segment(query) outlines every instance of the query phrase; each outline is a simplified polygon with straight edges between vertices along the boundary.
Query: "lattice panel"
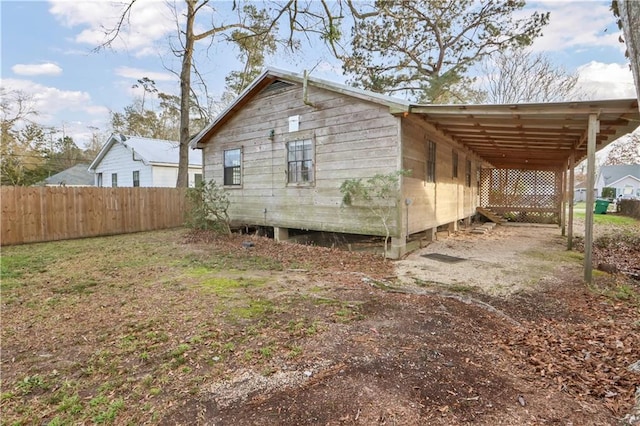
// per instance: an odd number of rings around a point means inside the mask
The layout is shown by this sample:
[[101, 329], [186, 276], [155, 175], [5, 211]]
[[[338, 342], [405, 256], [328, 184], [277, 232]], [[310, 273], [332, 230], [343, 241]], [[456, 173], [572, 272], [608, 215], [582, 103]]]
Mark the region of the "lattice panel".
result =
[[488, 209], [510, 221], [519, 222], [546, 223], [560, 223], [560, 217], [562, 196], [561, 177], [561, 172], [532, 170], [498, 169], [482, 169], [481, 176], [480, 205]]

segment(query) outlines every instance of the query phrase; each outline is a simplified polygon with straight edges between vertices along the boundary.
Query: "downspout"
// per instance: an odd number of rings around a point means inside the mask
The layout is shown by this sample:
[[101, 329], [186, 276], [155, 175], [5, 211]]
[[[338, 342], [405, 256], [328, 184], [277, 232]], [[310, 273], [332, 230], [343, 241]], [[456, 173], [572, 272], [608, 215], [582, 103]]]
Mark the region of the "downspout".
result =
[[304, 104], [315, 108], [315, 104], [308, 100], [308, 73], [306, 69], [305, 69], [303, 73], [303, 102]]
[[139, 159], [136, 159], [135, 154], [136, 156], [135, 150], [131, 149], [132, 153], [132, 160], [135, 161], [143, 162], [144, 165], [145, 163], [143, 158]]

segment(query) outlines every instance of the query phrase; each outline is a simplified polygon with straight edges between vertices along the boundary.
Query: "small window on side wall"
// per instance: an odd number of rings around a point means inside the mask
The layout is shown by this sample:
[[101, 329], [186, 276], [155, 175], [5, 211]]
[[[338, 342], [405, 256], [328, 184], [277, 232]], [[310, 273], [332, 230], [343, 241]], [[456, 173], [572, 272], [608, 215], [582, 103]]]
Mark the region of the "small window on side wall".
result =
[[314, 181], [313, 160], [314, 160], [313, 143], [311, 139], [288, 142], [287, 144], [288, 166], [288, 183], [310, 183]]
[[140, 172], [138, 171], [133, 171], [133, 187], [139, 187], [140, 185]]
[[225, 186], [237, 186], [241, 185], [241, 155], [242, 157], [241, 149], [233, 149], [224, 151], [224, 175], [223, 182]]
[[103, 173], [97, 173], [97, 187], [103, 187]]
[[436, 146], [435, 142], [431, 141], [427, 141], [427, 151], [426, 174], [426, 182], [435, 182], [436, 164]]
[[110, 186], [115, 187], [119, 186], [118, 185], [117, 178], [117, 173], [112, 173], [111, 177], [112, 185]]
[[458, 154], [454, 149], [452, 152], [452, 177], [454, 178], [458, 178]]

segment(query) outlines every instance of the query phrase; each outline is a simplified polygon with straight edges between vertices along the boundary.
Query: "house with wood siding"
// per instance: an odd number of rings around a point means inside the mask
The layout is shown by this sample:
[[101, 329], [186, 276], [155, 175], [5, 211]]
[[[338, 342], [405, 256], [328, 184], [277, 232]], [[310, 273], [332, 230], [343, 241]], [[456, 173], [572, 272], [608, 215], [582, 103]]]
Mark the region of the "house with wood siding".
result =
[[[177, 181], [179, 157], [179, 142], [134, 136], [128, 136], [114, 133], [103, 146], [89, 167], [89, 172], [94, 173], [96, 187], [175, 187]], [[189, 187], [194, 187], [202, 178], [202, 156], [200, 151], [190, 151], [189, 155], [188, 176]]]
[[345, 180], [410, 170], [410, 174], [401, 177], [390, 226], [392, 239], [390, 256], [398, 257], [405, 253], [408, 235], [424, 232], [433, 233], [441, 225], [455, 230], [459, 222], [474, 215], [479, 200], [478, 185], [482, 160], [472, 152], [445, 135], [419, 116], [409, 114], [409, 102], [354, 88], [279, 70], [267, 69], [214, 121], [193, 138], [191, 146], [203, 151], [204, 179], [213, 180], [226, 189], [231, 202], [229, 213], [233, 223], [272, 227], [276, 240], [286, 240], [291, 230], [309, 230], [352, 234], [384, 236], [386, 231], [379, 218], [363, 205], [343, 206], [340, 187]]

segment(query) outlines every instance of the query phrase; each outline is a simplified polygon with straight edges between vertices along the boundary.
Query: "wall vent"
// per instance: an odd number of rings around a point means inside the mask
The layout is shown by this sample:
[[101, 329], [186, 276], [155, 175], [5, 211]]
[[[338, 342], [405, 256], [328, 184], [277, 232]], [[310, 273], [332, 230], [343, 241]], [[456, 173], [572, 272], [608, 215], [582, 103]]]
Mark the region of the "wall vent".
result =
[[268, 92], [284, 88], [293, 86], [293, 84], [291, 83], [279, 80], [276, 80], [273, 82], [262, 91], [264, 92]]

